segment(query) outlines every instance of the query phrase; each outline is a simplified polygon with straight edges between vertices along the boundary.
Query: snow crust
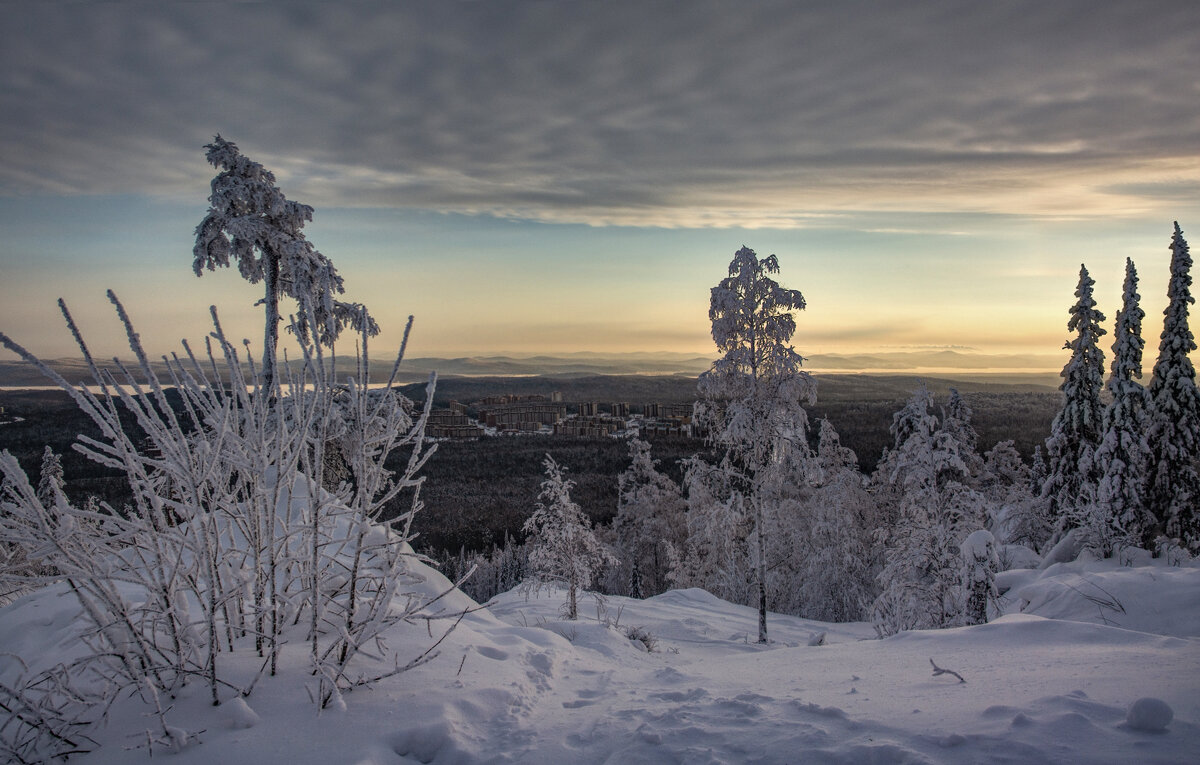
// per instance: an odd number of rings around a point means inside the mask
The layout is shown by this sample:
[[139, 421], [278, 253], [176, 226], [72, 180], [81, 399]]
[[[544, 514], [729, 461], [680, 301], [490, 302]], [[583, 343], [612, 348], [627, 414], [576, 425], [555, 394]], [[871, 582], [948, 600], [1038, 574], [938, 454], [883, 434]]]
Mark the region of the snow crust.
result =
[[[562, 590], [510, 591], [466, 618], [446, 640], [437, 661], [344, 696], [344, 703], [319, 714], [305, 693], [305, 649], [285, 646], [281, 676], [263, 678], [247, 700], [230, 696], [214, 709], [199, 682], [170, 700], [174, 724], [199, 733], [199, 741], [167, 759], [179, 763], [286, 763], [290, 765], [414, 763], [928, 763], [1005, 762], [1181, 763], [1193, 761], [1200, 744], [1200, 568], [1077, 562], [1036, 570], [1005, 571], [1008, 614], [985, 626], [906, 632], [879, 641], [868, 623], [830, 624], [771, 614], [771, 645], [756, 645], [757, 613], [697, 589], [671, 591], [643, 601], [610, 596], [603, 604], [583, 596], [578, 621], [561, 620]], [[41, 666], [70, 658], [77, 625], [74, 601], [55, 586], [26, 597], [0, 611], [0, 645]], [[94, 734], [103, 747], [77, 760], [84, 763], [140, 763], [150, 755], [136, 746], [148, 722], [136, 698], [115, 705], [108, 726]], [[403, 624], [388, 633], [389, 645], [417, 653], [430, 642], [425, 624]], [[1089, 599], [1085, 580], [1105, 588], [1125, 607], [1117, 625]], [[625, 634], [636, 626], [656, 637], [654, 652]], [[8, 681], [20, 668], [7, 656], [0, 659], [0, 677]], [[439, 573], [423, 569], [431, 593], [446, 584]], [[248, 678], [258, 671], [258, 660], [247, 656], [238, 670]], [[930, 659], [966, 679], [931, 675]], [[809, 645], [814, 635], [824, 632], [823, 645]]]

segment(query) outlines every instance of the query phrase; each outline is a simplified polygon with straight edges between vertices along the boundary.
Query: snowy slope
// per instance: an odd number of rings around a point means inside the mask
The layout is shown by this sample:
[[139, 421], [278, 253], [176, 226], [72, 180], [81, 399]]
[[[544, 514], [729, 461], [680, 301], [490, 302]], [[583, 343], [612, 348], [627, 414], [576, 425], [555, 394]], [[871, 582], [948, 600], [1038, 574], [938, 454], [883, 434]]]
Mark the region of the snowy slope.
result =
[[[200, 684], [173, 701], [172, 721], [199, 735], [201, 742], [174, 756], [157, 750], [156, 758], [179, 763], [596, 763], [845, 763], [1006, 762], [1187, 763], [1200, 751], [1200, 641], [1178, 635], [1200, 635], [1200, 568], [1082, 567], [1023, 573], [1025, 597], [1008, 602], [1042, 615], [1013, 613], [981, 627], [904, 633], [879, 641], [868, 624], [831, 625], [772, 615], [770, 647], [753, 645], [756, 613], [697, 590], [676, 591], [643, 601], [611, 597], [602, 609], [584, 599], [578, 623], [558, 620], [562, 594], [509, 592], [462, 621], [433, 663], [346, 696], [346, 709], [318, 713], [307, 697], [304, 648], [288, 648], [280, 677], [262, 679], [248, 700], [211, 708]], [[54, 589], [32, 595], [0, 612], [0, 646], [46, 661], [70, 654], [72, 602]], [[140, 702], [125, 700], [114, 707], [108, 726], [94, 735], [103, 747], [79, 760], [88, 763], [129, 763], [147, 759], [142, 732], [151, 725]], [[1118, 628], [1090, 619], [1063, 581], [1099, 580], [1125, 603], [1127, 621]], [[1162, 698], [1174, 711], [1166, 732], [1137, 732], [1123, 723], [1130, 704], [1145, 696]], [[430, 641], [424, 624], [395, 629], [388, 642], [420, 652]], [[1138, 630], [1137, 619], [1149, 613], [1169, 614], [1167, 635]], [[633, 626], [645, 628], [658, 640], [653, 653], [624, 635]], [[967, 679], [931, 675], [930, 658]], [[247, 678], [258, 670], [257, 662], [247, 658], [240, 670]], [[445, 581], [430, 571], [431, 591]], [[1151, 626], [1161, 630], [1164, 620], [1145, 616]], [[15, 668], [9, 659], [0, 676], [9, 677]], [[823, 631], [825, 645], [809, 645]]]

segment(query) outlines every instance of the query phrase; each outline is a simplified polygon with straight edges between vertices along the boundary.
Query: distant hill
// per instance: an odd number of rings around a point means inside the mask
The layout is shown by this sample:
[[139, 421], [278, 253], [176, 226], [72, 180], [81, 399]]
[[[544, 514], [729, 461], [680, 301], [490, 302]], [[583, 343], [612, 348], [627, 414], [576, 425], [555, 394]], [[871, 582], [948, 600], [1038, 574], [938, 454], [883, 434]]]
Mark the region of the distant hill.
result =
[[[407, 359], [400, 367], [399, 377], [402, 382], [424, 381], [435, 370], [441, 378], [456, 377], [488, 378], [534, 376], [565, 378], [610, 375], [672, 375], [694, 378], [710, 367], [713, 357], [674, 353], [641, 353], [609, 354], [582, 352], [569, 354], [527, 356], [475, 356], [452, 358], [427, 357]], [[806, 359], [805, 368], [817, 374], [842, 373], [862, 373], [986, 381], [990, 384], [1057, 385], [1057, 372], [1063, 360], [1057, 355], [996, 355], [947, 350], [895, 352], [862, 355], [816, 354]], [[20, 361], [0, 361], [0, 387], [45, 386], [49, 382], [34, 368]], [[54, 359], [46, 363], [71, 383], [90, 382], [92, 377], [80, 359]], [[372, 382], [383, 382], [391, 371], [391, 362], [378, 358], [372, 366]], [[338, 378], [354, 373], [353, 359], [339, 360]], [[161, 361], [154, 364], [156, 372], [166, 372]], [[101, 364], [112, 368], [110, 360]]]

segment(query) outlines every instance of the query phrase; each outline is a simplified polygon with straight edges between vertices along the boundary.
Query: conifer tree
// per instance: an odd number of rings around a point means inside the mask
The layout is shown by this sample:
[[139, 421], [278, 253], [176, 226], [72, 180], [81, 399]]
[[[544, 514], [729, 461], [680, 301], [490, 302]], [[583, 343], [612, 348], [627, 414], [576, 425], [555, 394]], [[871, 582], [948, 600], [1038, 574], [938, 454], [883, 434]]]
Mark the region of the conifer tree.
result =
[[1147, 505], [1166, 534], [1194, 552], [1200, 551], [1200, 518], [1196, 506], [1200, 499], [1200, 479], [1195, 464], [1200, 455], [1200, 399], [1195, 382], [1195, 370], [1189, 355], [1197, 346], [1189, 325], [1189, 306], [1195, 299], [1190, 295], [1192, 262], [1187, 243], [1176, 221], [1170, 248], [1172, 252], [1168, 299], [1158, 356], [1149, 388], [1152, 404], [1151, 424], [1146, 435], [1150, 461], [1145, 494]]
[[1096, 472], [1099, 478], [1096, 494], [1095, 512], [1089, 517], [1087, 545], [1106, 557], [1112, 554], [1115, 546], [1129, 544], [1151, 546], [1153, 539], [1154, 518], [1147, 515], [1143, 495], [1148, 458], [1145, 435], [1151, 401], [1148, 392], [1137, 380], [1142, 374], [1142, 356], [1144, 345], [1141, 328], [1144, 312], [1139, 305], [1138, 278], [1134, 263], [1127, 257], [1122, 306], [1115, 321], [1112, 368], [1107, 387], [1112, 398], [1105, 412], [1105, 429], [1103, 439], [1096, 454]]
[[943, 408], [942, 429], [959, 443], [959, 454], [967, 469], [968, 476], [974, 481], [978, 481], [983, 470], [983, 458], [977, 453], [978, 435], [972, 423], [973, 411], [955, 387], [950, 387], [947, 405]]
[[374, 337], [379, 330], [362, 305], [338, 301], [335, 296], [344, 293], [343, 281], [331, 262], [308, 242], [301, 229], [312, 219], [313, 207], [286, 199], [275, 183], [274, 174], [239, 152], [237, 145], [218, 136], [205, 147], [207, 161], [221, 171], [213, 180], [209, 211], [196, 229], [193, 270], [200, 277], [205, 269], [229, 266], [231, 257], [237, 260], [240, 274], [251, 283], [264, 282], [265, 329], [262, 367], [263, 387], [271, 391], [276, 381], [276, 360], [281, 297], [291, 297], [299, 303], [293, 326], [304, 343], [311, 332], [322, 345], [331, 345], [346, 325]]
[[62, 495], [65, 482], [63, 469], [60, 457], [47, 445], [44, 449], [41, 465], [41, 469], [37, 492], [37, 498], [45, 508], [50, 509], [56, 507], [58, 497]]
[[594, 535], [590, 522], [570, 496], [574, 483], [563, 476], [563, 469], [547, 454], [544, 464], [546, 473], [534, 512], [525, 522], [523, 529], [528, 536], [527, 542], [530, 547], [529, 562], [536, 576], [543, 581], [556, 581], [566, 585], [568, 592], [566, 607], [567, 619], [577, 619], [577, 590], [589, 587], [599, 569], [612, 558]]
[[768, 515], [778, 509], [771, 504], [771, 470], [788, 452], [807, 453], [807, 419], [801, 402], [815, 400], [815, 381], [801, 369], [803, 357], [789, 344], [797, 326], [792, 312], [806, 308], [801, 292], [784, 288], [770, 277], [780, 271], [775, 254], [759, 260], [755, 252], [744, 246], [735, 253], [726, 278], [711, 290], [710, 313], [713, 340], [724, 355], [700, 377], [699, 390], [704, 400], [696, 406], [696, 419], [708, 430], [710, 442], [724, 450], [727, 469], [737, 477], [732, 488], [743, 496], [749, 517], [753, 519], [755, 586], [759, 617], [759, 642], [767, 642], [766, 532]]
[[1048, 475], [1048, 471], [1042, 446], [1042, 444], [1035, 445], [1031, 466], [1029, 478], [1031, 491], [1039, 495]]
[[1104, 358], [1097, 341], [1106, 333], [1100, 325], [1106, 318], [1097, 308], [1093, 295], [1094, 282], [1082, 264], [1076, 293], [1077, 301], [1070, 310], [1068, 329], [1076, 335], [1065, 343], [1064, 348], [1071, 351], [1071, 357], [1061, 373], [1064, 381], [1060, 388], [1063, 394], [1063, 404], [1053, 421], [1046, 447], [1048, 475], [1041, 492], [1046, 504], [1047, 516], [1054, 525], [1055, 537], [1083, 524], [1094, 497], [1097, 481], [1095, 457], [1103, 432], [1103, 408], [1100, 396], [1104, 380]]

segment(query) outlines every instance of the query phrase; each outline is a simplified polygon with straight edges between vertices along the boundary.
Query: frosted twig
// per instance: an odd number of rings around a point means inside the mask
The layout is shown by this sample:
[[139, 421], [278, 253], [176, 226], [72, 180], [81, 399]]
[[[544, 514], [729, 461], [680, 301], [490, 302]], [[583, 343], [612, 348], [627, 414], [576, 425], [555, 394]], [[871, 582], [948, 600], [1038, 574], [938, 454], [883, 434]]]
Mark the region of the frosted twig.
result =
[[958, 673], [952, 670], [938, 667], [934, 662], [932, 658], [929, 659], [930, 663], [933, 668], [933, 676], [938, 676], [944, 674], [948, 674], [952, 675], [958, 679], [960, 683], [966, 683], [965, 679]]

